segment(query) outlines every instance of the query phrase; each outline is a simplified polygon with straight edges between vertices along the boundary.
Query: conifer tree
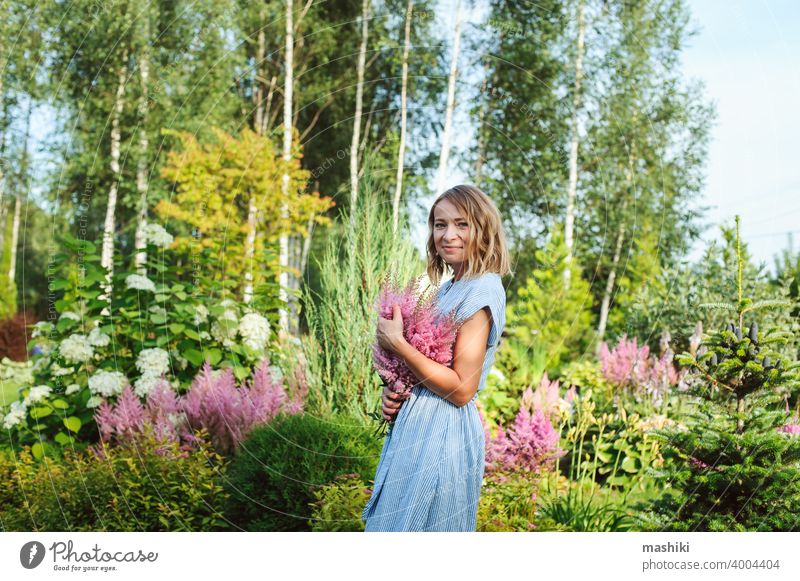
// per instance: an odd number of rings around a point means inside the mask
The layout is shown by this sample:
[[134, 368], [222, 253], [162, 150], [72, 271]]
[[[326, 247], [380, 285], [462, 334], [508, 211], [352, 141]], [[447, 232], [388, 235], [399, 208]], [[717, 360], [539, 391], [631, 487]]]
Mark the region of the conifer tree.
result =
[[[742, 257], [739, 251], [736, 278], [737, 295], [734, 303], [709, 303], [702, 306], [728, 311], [734, 320], [721, 329], [704, 336], [697, 357], [685, 352], [677, 357], [678, 362], [691, 370], [687, 381], [692, 405], [686, 424], [658, 430], [654, 436], [665, 443], [665, 468], [656, 475], [668, 482], [668, 493], [653, 505], [653, 517], [648, 526], [664, 530], [711, 531], [786, 531], [800, 529], [796, 510], [800, 497], [800, 440], [794, 426], [798, 421], [788, 419], [788, 406], [796, 404], [800, 382], [799, 363], [782, 360], [774, 348], [788, 339], [786, 332], [776, 328], [760, 331], [755, 316], [759, 310], [789, 306], [780, 300], [753, 301], [742, 293]], [[737, 217], [737, 245], [740, 249]]]

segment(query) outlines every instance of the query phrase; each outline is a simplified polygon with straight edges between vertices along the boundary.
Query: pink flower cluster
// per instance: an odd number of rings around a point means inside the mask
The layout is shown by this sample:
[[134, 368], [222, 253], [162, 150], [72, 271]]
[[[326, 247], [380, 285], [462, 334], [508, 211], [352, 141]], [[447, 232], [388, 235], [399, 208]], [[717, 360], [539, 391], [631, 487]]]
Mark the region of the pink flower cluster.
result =
[[570, 386], [562, 399], [560, 395], [559, 381], [550, 381], [545, 371], [535, 392], [529, 387], [523, 392], [521, 400], [521, 407], [527, 410], [532, 414], [541, 411], [551, 421], [562, 412], [570, 412], [576, 393], [576, 386]]
[[255, 370], [251, 381], [237, 386], [232, 369], [221, 370], [215, 375], [207, 361], [185, 396], [179, 397], [164, 380], [150, 393], [144, 406], [130, 387], [126, 386], [114, 405], [104, 402], [96, 409], [95, 417], [103, 442], [109, 442], [112, 438], [120, 442], [134, 440], [146, 431], [150, 431], [161, 441], [182, 442], [185, 450], [198, 442], [193, 430], [206, 429], [213, 444], [221, 453], [232, 453], [255, 425], [268, 422], [280, 412], [295, 414], [302, 412], [305, 393], [297, 393], [291, 400], [280, 382], [272, 381], [268, 360], [264, 360]]
[[523, 406], [518, 413], [513, 423], [506, 432], [501, 426], [493, 439], [486, 431], [487, 444], [485, 466], [487, 472], [538, 472], [543, 468], [551, 464], [565, 452], [558, 447], [560, 435], [554, 428], [549, 418], [541, 411], [537, 411], [532, 415]]
[[[399, 305], [403, 321], [403, 334], [407, 342], [425, 356], [443, 365], [452, 366], [453, 352], [458, 327], [452, 315], [439, 316], [436, 310], [435, 296], [433, 292], [418, 293], [416, 289], [419, 279], [413, 279], [403, 288], [399, 288], [390, 281], [386, 282], [382, 288], [376, 304], [376, 309], [380, 317], [391, 319], [393, 315], [393, 305]], [[408, 397], [412, 387], [420, 382], [401, 357], [384, 349], [376, 342], [373, 347], [373, 362], [376, 370], [392, 391]]]
[[664, 395], [670, 387], [679, 384], [679, 373], [672, 364], [673, 353], [667, 349], [661, 357], [650, 356], [649, 348], [646, 344], [640, 348], [637, 344], [637, 337], [630, 341], [624, 335], [611, 351], [605, 342], [601, 343], [599, 358], [603, 375], [609, 382], [618, 387], [629, 389], [636, 395], [648, 394], [656, 405], [660, 404]]

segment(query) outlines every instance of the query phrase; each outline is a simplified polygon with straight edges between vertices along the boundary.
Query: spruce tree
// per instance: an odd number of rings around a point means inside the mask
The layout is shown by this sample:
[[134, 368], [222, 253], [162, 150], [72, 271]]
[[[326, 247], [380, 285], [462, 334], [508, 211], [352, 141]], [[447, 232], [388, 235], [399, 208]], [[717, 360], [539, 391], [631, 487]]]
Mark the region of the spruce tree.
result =
[[667, 494], [653, 505], [653, 517], [648, 526], [663, 530], [692, 531], [787, 531], [800, 529], [797, 507], [800, 502], [800, 437], [789, 427], [788, 407], [797, 403], [800, 364], [781, 359], [775, 348], [790, 338], [788, 333], [777, 328], [760, 331], [755, 315], [759, 310], [788, 306], [784, 301], [753, 301], [742, 294], [742, 260], [737, 216], [736, 225], [738, 265], [736, 279], [736, 303], [711, 303], [702, 306], [735, 312], [735, 319], [724, 328], [704, 336], [697, 358], [686, 352], [676, 357], [679, 363], [690, 370], [687, 380], [690, 410], [681, 423], [654, 433], [665, 445], [665, 466], [657, 475], [667, 483]]

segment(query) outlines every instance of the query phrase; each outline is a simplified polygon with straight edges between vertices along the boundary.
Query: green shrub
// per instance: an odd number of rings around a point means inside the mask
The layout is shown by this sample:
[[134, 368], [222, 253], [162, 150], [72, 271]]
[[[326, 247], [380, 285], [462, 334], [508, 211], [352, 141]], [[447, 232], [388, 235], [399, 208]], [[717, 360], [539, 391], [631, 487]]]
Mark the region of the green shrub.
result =
[[481, 493], [477, 514], [477, 524], [476, 531], [481, 532], [526, 532], [536, 529], [535, 520], [536, 504], [539, 479], [537, 475], [527, 473], [487, 474]]
[[214, 453], [206, 443], [197, 452], [185, 452], [173, 444], [164, 444], [149, 438], [134, 445], [102, 448], [100, 456], [91, 450], [75, 451], [65, 448], [63, 458], [47, 456], [41, 461], [37, 461], [27, 446], [19, 452], [0, 451], [0, 527], [5, 531], [210, 531], [228, 529], [220, 510], [227, 496], [222, 486], [224, 471], [223, 459]]
[[357, 474], [345, 474], [336, 477], [334, 482], [320, 487], [312, 491], [315, 500], [312, 506], [312, 516], [310, 520], [311, 530], [317, 532], [364, 532], [365, 524], [361, 517], [362, 512], [371, 495], [371, 490]]
[[373, 438], [369, 427], [342, 416], [330, 416], [321, 419], [307, 414], [294, 416], [279, 415], [270, 424], [254, 429], [242, 443], [230, 467], [228, 486], [232, 496], [226, 514], [235, 525], [249, 531], [308, 531], [314, 487], [331, 483], [340, 474], [355, 473], [365, 481], [374, 477], [380, 450], [380, 441]]

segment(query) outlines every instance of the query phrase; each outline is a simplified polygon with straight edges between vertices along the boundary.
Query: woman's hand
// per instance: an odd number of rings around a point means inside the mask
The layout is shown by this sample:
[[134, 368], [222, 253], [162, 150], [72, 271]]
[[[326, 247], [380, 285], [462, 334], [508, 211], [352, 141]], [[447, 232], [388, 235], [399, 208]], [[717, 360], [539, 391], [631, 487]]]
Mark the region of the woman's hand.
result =
[[396, 353], [405, 342], [403, 335], [403, 320], [399, 305], [395, 304], [393, 307], [393, 319], [386, 319], [379, 317], [378, 322], [376, 336], [379, 345], [386, 350], [392, 352]]
[[383, 418], [388, 421], [393, 421], [400, 409], [404, 401], [400, 395], [390, 390], [388, 385], [384, 387], [382, 395], [382, 410]]

